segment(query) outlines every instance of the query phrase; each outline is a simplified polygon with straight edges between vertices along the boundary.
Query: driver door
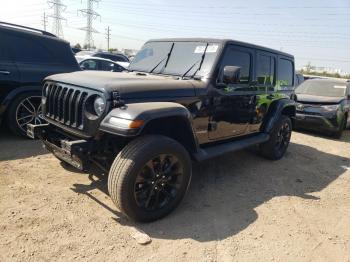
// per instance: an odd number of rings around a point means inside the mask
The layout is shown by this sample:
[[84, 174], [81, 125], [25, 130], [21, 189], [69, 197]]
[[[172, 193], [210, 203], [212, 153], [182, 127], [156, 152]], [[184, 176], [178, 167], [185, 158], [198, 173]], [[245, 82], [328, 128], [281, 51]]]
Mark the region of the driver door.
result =
[[[219, 66], [219, 73], [216, 86], [213, 90], [212, 97], [211, 96], [212, 106], [211, 115], [209, 119], [209, 140], [221, 140], [245, 135], [249, 133], [249, 126], [256, 114], [256, 86], [252, 86], [253, 73], [254, 51], [248, 48], [233, 46], [229, 45], [226, 49]], [[226, 66], [236, 66], [240, 68], [239, 80], [238, 78], [235, 83], [223, 83], [223, 68]]]

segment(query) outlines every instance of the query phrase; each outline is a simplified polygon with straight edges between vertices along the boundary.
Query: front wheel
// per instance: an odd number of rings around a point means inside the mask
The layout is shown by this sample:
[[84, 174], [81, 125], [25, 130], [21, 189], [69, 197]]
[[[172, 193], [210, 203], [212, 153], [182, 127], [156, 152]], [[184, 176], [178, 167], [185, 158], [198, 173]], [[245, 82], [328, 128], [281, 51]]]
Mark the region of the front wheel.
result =
[[270, 139], [266, 142], [259, 145], [259, 150], [262, 156], [272, 160], [277, 160], [282, 158], [286, 151], [288, 147], [291, 138], [292, 126], [291, 119], [285, 115], [281, 115], [270, 134]]
[[177, 207], [183, 198], [189, 185], [191, 178], [191, 160], [188, 153], [183, 146], [174, 140], [164, 136], [150, 135], [142, 137], [136, 139], [123, 148], [114, 161], [110, 170], [108, 180], [108, 188], [111, 198], [118, 208], [128, 217], [133, 220], [143, 222], [150, 222], [164, 217]]
[[345, 115], [342, 119], [342, 120], [339, 126], [338, 130], [333, 133], [333, 137], [337, 139], [340, 139], [343, 133], [344, 129], [346, 129], [347, 124], [347, 120]]
[[16, 134], [22, 136], [27, 136], [27, 124], [41, 124], [46, 122], [42, 119], [41, 100], [41, 92], [27, 92], [19, 95], [13, 100], [9, 107], [7, 114], [7, 124], [11, 131]]

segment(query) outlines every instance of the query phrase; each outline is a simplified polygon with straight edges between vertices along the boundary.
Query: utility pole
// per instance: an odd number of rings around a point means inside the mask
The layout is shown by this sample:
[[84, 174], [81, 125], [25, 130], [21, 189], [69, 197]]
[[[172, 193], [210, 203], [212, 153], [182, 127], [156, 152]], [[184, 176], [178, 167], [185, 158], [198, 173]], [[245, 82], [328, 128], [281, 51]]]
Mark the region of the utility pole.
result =
[[62, 18], [61, 12], [65, 11], [66, 9], [66, 5], [63, 4], [61, 0], [48, 0], [49, 7], [53, 9], [53, 11], [54, 11], [52, 15], [49, 15], [49, 17], [53, 18], [53, 28], [52, 32], [59, 37], [62, 37], [63, 39], [63, 33], [61, 21], [63, 20], [67, 20], [63, 17]]
[[44, 12], [43, 16], [43, 20], [42, 20], [44, 28], [44, 31], [47, 31], [47, 25], [48, 19], [46, 13]]
[[111, 31], [109, 27], [109, 25], [106, 30], [106, 34], [107, 44], [107, 50], [109, 53], [110, 45], [110, 31]]
[[96, 12], [94, 10], [93, 5], [94, 3], [98, 3], [101, 0], [86, 0], [87, 2], [87, 8], [85, 9], [80, 9], [79, 12], [81, 12], [87, 19], [86, 25], [84, 28], [80, 28], [81, 30], [86, 31], [85, 44], [88, 50], [90, 50], [94, 45], [93, 37], [93, 33], [98, 33], [98, 31], [93, 28], [92, 24], [93, 20], [101, 16]]

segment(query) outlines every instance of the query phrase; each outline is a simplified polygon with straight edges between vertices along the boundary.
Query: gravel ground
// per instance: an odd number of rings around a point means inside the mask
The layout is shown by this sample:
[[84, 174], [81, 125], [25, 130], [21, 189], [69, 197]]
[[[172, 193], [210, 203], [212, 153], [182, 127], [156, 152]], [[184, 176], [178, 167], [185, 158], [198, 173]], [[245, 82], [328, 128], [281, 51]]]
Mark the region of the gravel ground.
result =
[[[182, 204], [169, 217], [150, 224], [134, 224], [123, 218], [109, 199], [106, 186], [106, 178], [78, 172], [59, 161], [42, 149], [40, 142], [15, 137], [4, 131], [0, 131], [0, 261], [214, 261], [350, 261], [350, 131], [346, 131], [342, 139], [338, 141], [310, 133], [293, 133], [292, 142], [286, 155], [281, 161], [272, 162], [261, 158], [248, 151], [242, 151], [226, 155], [194, 166], [194, 175], [190, 189]], [[140, 246], [134, 238], [135, 232], [151, 238], [152, 243]]]

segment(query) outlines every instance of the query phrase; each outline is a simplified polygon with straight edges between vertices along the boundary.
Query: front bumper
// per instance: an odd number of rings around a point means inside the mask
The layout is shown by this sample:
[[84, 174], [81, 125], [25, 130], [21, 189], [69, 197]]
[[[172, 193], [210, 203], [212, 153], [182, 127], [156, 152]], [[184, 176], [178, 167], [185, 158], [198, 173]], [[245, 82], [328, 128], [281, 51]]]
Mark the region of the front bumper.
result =
[[334, 117], [330, 117], [330, 118], [324, 116], [318, 115], [312, 115], [297, 113], [294, 119], [294, 124], [296, 128], [300, 128], [318, 131], [326, 131], [333, 132], [338, 130], [339, 128], [336, 115]]
[[53, 126], [49, 124], [45, 124], [37, 125], [27, 124], [27, 135], [32, 138], [39, 138], [43, 143], [46, 149], [52, 153], [58, 158], [63, 161], [68, 163], [76, 168], [80, 170], [88, 170], [89, 166], [89, 158], [87, 153], [92, 143], [91, 141], [75, 139], [68, 137], [57, 131]]

